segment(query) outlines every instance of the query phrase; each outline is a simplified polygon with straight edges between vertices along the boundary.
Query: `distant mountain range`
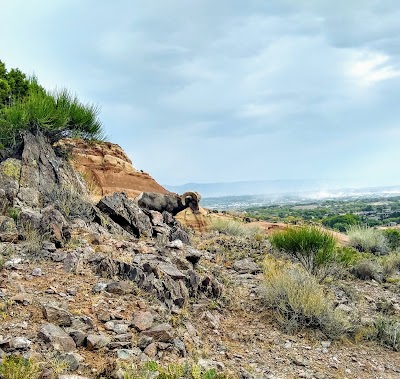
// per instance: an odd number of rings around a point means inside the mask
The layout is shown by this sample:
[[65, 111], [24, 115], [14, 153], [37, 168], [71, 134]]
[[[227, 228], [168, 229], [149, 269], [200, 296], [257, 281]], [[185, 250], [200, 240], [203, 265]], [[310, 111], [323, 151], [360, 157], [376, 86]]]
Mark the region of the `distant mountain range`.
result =
[[[256, 195], [296, 194], [309, 193], [319, 193], [335, 191], [339, 190], [344, 191], [354, 191], [355, 188], [373, 188], [368, 186], [363, 183], [354, 183], [350, 184], [331, 180], [263, 180], [261, 181], [247, 181], [212, 183], [189, 183], [177, 186], [169, 185], [163, 185], [167, 190], [181, 194], [187, 191], [196, 191], [200, 193], [203, 198], [233, 196]], [[378, 187], [387, 190], [394, 189], [399, 189], [400, 186], [391, 186], [389, 187]]]

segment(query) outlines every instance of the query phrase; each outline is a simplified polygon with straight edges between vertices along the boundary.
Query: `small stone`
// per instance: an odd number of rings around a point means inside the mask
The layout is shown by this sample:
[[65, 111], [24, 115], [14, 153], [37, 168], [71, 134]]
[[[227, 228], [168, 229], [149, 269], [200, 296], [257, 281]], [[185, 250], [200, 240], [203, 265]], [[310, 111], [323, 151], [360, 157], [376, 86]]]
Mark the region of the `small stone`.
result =
[[105, 290], [107, 286], [107, 283], [104, 283], [101, 282], [97, 283], [93, 286], [92, 291], [95, 293], [99, 293]]
[[198, 365], [204, 370], [209, 370], [216, 369], [214, 370], [224, 371], [225, 369], [225, 365], [221, 362], [216, 361], [212, 360], [200, 359], [198, 361]]
[[69, 332], [70, 337], [71, 336], [75, 343], [77, 347], [84, 346], [86, 340], [87, 334], [81, 330], [73, 330]]
[[136, 351], [129, 349], [119, 349], [115, 352], [117, 352], [117, 357], [122, 360], [130, 360], [136, 356], [138, 355]]
[[105, 310], [99, 310], [97, 313], [97, 318], [99, 321], [106, 322], [110, 320], [111, 318], [111, 313]]
[[123, 295], [132, 293], [133, 289], [132, 283], [128, 281], [120, 281], [118, 282], [113, 282], [108, 284], [105, 289], [107, 292], [119, 295]]
[[91, 334], [90, 333], [87, 337], [86, 342], [87, 340], [87, 346], [88, 350], [94, 350], [99, 349], [106, 346], [107, 344], [111, 342], [110, 338], [108, 336], [101, 334], [97, 335]]
[[150, 328], [154, 322], [154, 318], [151, 312], [145, 311], [146, 312], [140, 311], [135, 313], [133, 319], [132, 323], [139, 331], [143, 331]]
[[155, 343], [151, 343], [145, 348], [143, 352], [148, 356], [148, 357], [153, 358], [156, 356], [157, 352], [157, 344]]
[[15, 337], [11, 339], [9, 343], [9, 347], [12, 349], [27, 349], [32, 345], [32, 341], [24, 337]]
[[60, 326], [70, 326], [72, 323], [72, 316], [68, 311], [53, 304], [44, 304], [42, 307], [43, 316], [47, 319], [46, 320], [52, 323], [56, 324]]
[[60, 354], [59, 357], [60, 361], [64, 362], [68, 365], [68, 369], [71, 371], [74, 371], [78, 369], [80, 364], [84, 359], [82, 356], [76, 353], [69, 353], [65, 354]]
[[173, 340], [172, 331], [172, 327], [168, 324], [160, 324], [142, 332], [142, 335], [144, 335], [155, 338], [153, 339], [160, 342], [170, 342]]
[[120, 322], [112, 321], [107, 321], [104, 326], [108, 330], [110, 330], [115, 332], [119, 334], [122, 334], [127, 332], [129, 327], [127, 326], [129, 325]]
[[42, 269], [40, 268], [34, 268], [31, 274], [33, 276], [42, 276], [43, 274]]
[[246, 273], [253, 274], [257, 273], [261, 271], [260, 267], [254, 263], [254, 261], [250, 258], [245, 258], [234, 263], [233, 268], [234, 270], [240, 273]]
[[46, 341], [51, 343], [54, 349], [66, 352], [74, 351], [76, 347], [74, 340], [67, 334], [58, 326], [53, 324], [48, 323], [43, 326], [40, 330], [38, 336]]
[[139, 338], [138, 342], [137, 344], [140, 349], [144, 350], [149, 344], [153, 342], [154, 339], [153, 338], [149, 336], [141, 335]]
[[158, 268], [159, 266], [160, 271], [167, 275], [176, 280], [181, 279], [186, 279], [186, 275], [184, 274], [175, 267], [175, 266], [167, 264], [159, 264]]
[[22, 303], [23, 305], [27, 305], [32, 303], [32, 296], [28, 294], [24, 293], [20, 293], [12, 297], [11, 300], [17, 303]]

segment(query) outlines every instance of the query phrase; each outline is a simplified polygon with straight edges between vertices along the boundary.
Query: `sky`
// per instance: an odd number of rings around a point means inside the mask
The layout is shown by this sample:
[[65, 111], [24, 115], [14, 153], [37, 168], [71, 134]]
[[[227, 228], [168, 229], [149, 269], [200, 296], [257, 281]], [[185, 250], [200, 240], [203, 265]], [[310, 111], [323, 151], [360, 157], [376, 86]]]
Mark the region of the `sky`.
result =
[[224, 182], [248, 180], [301, 179], [325, 179], [373, 185], [400, 184], [398, 165], [400, 158], [400, 2], [396, 0], [167, 0], [140, 1], [134, 0], [17, 0], [9, 1], [1, 0], [0, 58], [8, 68], [17, 67], [29, 74], [35, 73], [47, 89], [67, 87], [83, 100], [101, 106], [100, 117], [109, 140], [120, 145], [132, 160], [134, 167], [148, 172], [160, 183], [173, 185], [191, 182]]

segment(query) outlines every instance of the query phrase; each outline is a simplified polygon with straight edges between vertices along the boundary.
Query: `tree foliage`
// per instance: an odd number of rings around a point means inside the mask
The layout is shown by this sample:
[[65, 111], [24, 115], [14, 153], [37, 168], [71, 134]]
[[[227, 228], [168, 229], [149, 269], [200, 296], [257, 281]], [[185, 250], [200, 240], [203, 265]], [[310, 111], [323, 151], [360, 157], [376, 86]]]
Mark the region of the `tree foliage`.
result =
[[99, 110], [95, 105], [82, 103], [77, 97], [67, 90], [47, 91], [39, 84], [36, 77], [28, 78], [18, 69], [6, 70], [4, 63], [0, 61], [0, 144], [7, 148], [13, 148], [21, 142], [23, 133], [28, 130], [34, 132], [38, 129], [54, 141], [64, 137], [78, 137], [86, 139], [103, 139], [102, 125], [98, 118]]
[[350, 214], [346, 214], [344, 215], [337, 215], [323, 219], [322, 222], [323, 225], [340, 231], [345, 232], [350, 225], [355, 225], [360, 223], [360, 218], [358, 215]]

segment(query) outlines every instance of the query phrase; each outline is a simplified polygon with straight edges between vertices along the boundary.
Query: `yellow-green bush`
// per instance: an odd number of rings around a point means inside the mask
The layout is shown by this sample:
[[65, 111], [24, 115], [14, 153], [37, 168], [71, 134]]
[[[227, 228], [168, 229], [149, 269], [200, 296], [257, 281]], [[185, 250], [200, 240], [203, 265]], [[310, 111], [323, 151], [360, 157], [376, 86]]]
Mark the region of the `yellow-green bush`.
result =
[[333, 308], [324, 289], [313, 276], [309, 275], [301, 266], [278, 260], [267, 255], [264, 262], [265, 281], [264, 284], [264, 299], [266, 306], [273, 311], [274, 316], [282, 328], [289, 332], [296, 331], [303, 328], [310, 328], [319, 329], [327, 336], [331, 338], [339, 337], [346, 329], [346, 324], [341, 314]]
[[21, 357], [13, 356], [3, 358], [3, 360], [0, 364], [0, 377], [3, 379], [40, 379], [42, 371], [38, 364], [32, 360]]

